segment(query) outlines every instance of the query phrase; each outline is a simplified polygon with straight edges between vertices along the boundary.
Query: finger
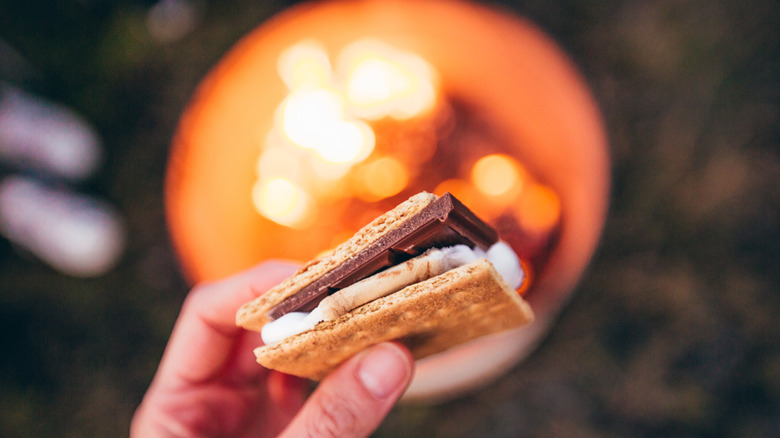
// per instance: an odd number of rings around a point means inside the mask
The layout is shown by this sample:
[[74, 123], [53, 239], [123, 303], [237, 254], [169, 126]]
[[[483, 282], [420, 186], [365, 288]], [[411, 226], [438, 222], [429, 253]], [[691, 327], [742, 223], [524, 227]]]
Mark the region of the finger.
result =
[[304, 379], [275, 371], [270, 371], [266, 382], [268, 395], [271, 405], [275, 406], [279, 414], [284, 417], [280, 419], [282, 424], [288, 424], [301, 408], [306, 400], [308, 389], [310, 382]]
[[[244, 337], [251, 336], [235, 325], [235, 314], [239, 307], [263, 293], [269, 288], [294, 272], [295, 265], [272, 262], [262, 264], [222, 281], [198, 286], [187, 296], [162, 359], [158, 373], [160, 380], [169, 381], [166, 377], [174, 376], [189, 382], [205, 381], [225, 369], [226, 362], [235, 358], [234, 351]], [[251, 348], [239, 356], [251, 355]]]
[[406, 389], [412, 377], [414, 364], [412, 356], [407, 349], [396, 343], [384, 343], [372, 347], [352, 358], [323, 380], [285, 431], [282, 437], [292, 437], [305, 436], [314, 438], [345, 437], [361, 437], [368, 436], [377, 428], [394, 404]]

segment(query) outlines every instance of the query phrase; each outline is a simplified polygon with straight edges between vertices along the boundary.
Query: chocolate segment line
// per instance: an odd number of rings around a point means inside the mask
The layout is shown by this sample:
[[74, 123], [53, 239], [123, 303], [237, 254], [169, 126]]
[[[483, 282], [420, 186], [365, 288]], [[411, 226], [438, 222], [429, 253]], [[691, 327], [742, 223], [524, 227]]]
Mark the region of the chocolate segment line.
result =
[[450, 193], [446, 193], [415, 215], [408, 219], [399, 227], [380, 237], [366, 248], [312, 282], [268, 311], [266, 316], [272, 321], [288, 313], [296, 311], [311, 311], [322, 299], [336, 291], [391, 266], [401, 263], [434, 247], [438, 248], [463, 244], [473, 248], [477, 247], [486, 250], [499, 239], [496, 231], [480, 219]]

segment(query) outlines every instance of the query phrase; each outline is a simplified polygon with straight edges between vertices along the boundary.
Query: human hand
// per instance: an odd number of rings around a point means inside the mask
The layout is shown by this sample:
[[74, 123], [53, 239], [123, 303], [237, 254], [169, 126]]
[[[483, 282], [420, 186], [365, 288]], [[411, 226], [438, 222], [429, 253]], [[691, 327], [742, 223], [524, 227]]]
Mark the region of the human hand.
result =
[[375, 430], [407, 387], [413, 374], [413, 359], [407, 349], [396, 343], [384, 343], [370, 348], [347, 361], [322, 381], [307, 400], [305, 380], [265, 369], [256, 362], [251, 350], [262, 342], [258, 333], [245, 331], [235, 325], [235, 313], [241, 305], [253, 299], [295, 271], [295, 266], [277, 263], [265, 263], [228, 279], [194, 288], [185, 301], [153, 381], [133, 419], [130, 433], [132, 437], [193, 436], [250, 437], [280, 436], [285, 437], [365, 437]]

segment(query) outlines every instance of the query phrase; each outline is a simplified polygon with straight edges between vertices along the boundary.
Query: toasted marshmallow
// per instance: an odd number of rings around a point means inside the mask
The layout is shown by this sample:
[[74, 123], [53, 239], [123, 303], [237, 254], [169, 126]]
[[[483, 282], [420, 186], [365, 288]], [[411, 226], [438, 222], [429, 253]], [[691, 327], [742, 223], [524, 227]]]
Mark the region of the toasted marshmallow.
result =
[[323, 299], [312, 312], [292, 312], [265, 324], [261, 330], [262, 341], [267, 345], [273, 344], [295, 335], [313, 329], [319, 322], [334, 320], [352, 310], [378, 298], [391, 294], [410, 285], [444, 273], [450, 270], [473, 262], [480, 258], [487, 258], [512, 289], [517, 289], [522, 283], [524, 275], [519, 259], [509, 245], [503, 242], [498, 242], [489, 248], [487, 252], [480, 249], [473, 249], [465, 245], [458, 245], [442, 248], [433, 248], [420, 255], [400, 264], [366, 278]]

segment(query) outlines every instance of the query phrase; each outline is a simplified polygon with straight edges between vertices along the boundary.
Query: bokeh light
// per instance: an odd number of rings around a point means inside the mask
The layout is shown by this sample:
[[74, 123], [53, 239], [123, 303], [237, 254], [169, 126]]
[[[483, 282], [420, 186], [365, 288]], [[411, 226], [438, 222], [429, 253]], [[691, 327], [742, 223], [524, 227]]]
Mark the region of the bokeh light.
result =
[[493, 197], [507, 197], [507, 195], [516, 194], [522, 189], [524, 183], [523, 178], [523, 172], [519, 163], [513, 158], [504, 154], [490, 154], [481, 158], [474, 164], [471, 174], [471, 178], [476, 188], [484, 194]]
[[525, 190], [517, 206], [517, 217], [519, 218], [521, 226], [526, 230], [533, 233], [541, 233], [548, 232], [559, 222], [561, 213], [561, 207], [559, 197], [552, 188], [542, 185], [533, 185]]
[[282, 178], [273, 178], [269, 180], [259, 180], [252, 189], [254, 203], [259, 212], [275, 222], [294, 228], [303, 227], [314, 217], [310, 200], [305, 192], [290, 181]]

